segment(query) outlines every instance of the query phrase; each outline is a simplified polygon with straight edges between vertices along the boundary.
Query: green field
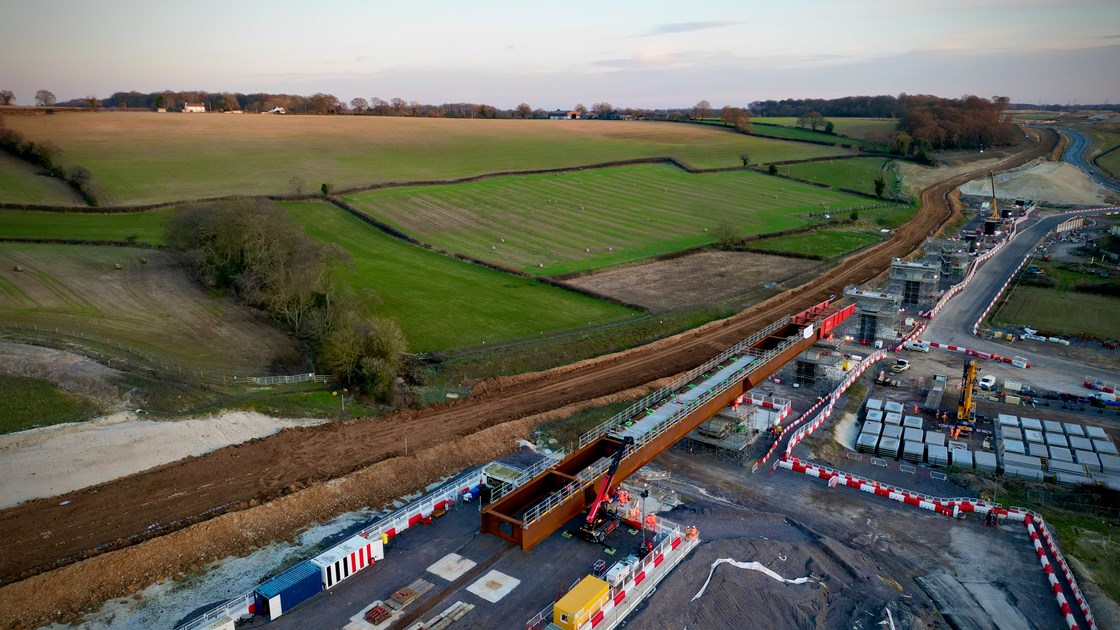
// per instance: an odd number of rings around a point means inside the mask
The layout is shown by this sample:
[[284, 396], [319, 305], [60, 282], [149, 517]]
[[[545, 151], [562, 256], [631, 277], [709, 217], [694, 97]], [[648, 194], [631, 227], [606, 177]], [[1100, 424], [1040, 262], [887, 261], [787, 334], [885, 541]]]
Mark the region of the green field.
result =
[[25, 162], [7, 154], [0, 153], [0, 202], [24, 204], [59, 205], [82, 205], [82, 201], [76, 196], [66, 184], [56, 178], [40, 175], [38, 169]]
[[1107, 153], [1098, 157], [1095, 163], [1108, 173], [1112, 178], [1120, 178], [1120, 145]]
[[[0, 243], [0, 323], [26, 336], [78, 342], [104, 353], [129, 355], [147, 366], [165, 361], [173, 366], [219, 374], [255, 376], [268, 373], [279, 360], [291, 361], [297, 352], [290, 338], [253, 311], [226, 298], [211, 295], [193, 279], [177, 256], [158, 250], [125, 247], [13, 243]], [[60, 220], [78, 215], [58, 214]]]
[[639, 165], [544, 175], [499, 177], [465, 184], [381, 189], [350, 195], [347, 200], [369, 214], [421, 240], [439, 248], [531, 272], [552, 275], [599, 268], [711, 243], [717, 227], [726, 222], [739, 227], [744, 235], [801, 227], [817, 220], [808, 214], [821, 211], [824, 204], [834, 209], [868, 206], [879, 202], [749, 171], [689, 174], [669, 165]]
[[69, 213], [8, 210], [0, 210], [0, 236], [16, 238], [131, 241], [142, 244], [159, 244], [164, 241], [166, 224], [174, 210], [167, 209], [133, 213]]
[[[869, 134], [882, 134], [889, 135], [896, 130], [898, 121], [889, 119], [859, 118], [836, 118], [824, 117], [834, 123], [834, 130], [836, 134], [862, 140], [866, 140]], [[766, 118], [752, 118], [752, 122], [793, 127], [797, 127], [797, 117], [768, 117]]]
[[1115, 316], [1120, 304], [1120, 299], [1104, 296], [1028, 286], [1014, 286], [1007, 295], [1004, 305], [995, 312], [991, 318], [993, 325], [1022, 325], [1053, 334], [1075, 336], [1083, 334], [1101, 338], [1120, 339], [1120, 318]]
[[795, 253], [815, 255], [827, 259], [835, 258], [883, 240], [878, 234], [864, 232], [829, 230], [822, 229], [813, 232], [753, 241], [749, 244], [752, 249], [766, 250], [770, 252]]
[[852, 158], [815, 162], [810, 162], [779, 166], [779, 173], [828, 185], [834, 187], [856, 190], [871, 195], [875, 194], [874, 181], [883, 171], [886, 186], [884, 195], [889, 195], [899, 184], [894, 168], [881, 169], [891, 161], [878, 158]]
[[281, 204], [310, 236], [322, 241], [337, 243], [352, 258], [352, 267], [339, 273], [342, 282], [352, 288], [365, 303], [368, 312], [394, 318], [401, 327], [414, 351], [468, 347], [584, 326], [622, 320], [637, 315], [636, 311], [537, 282], [468, 263], [414, 246], [392, 237], [331, 205], [314, 202], [292, 202]]
[[6, 433], [34, 427], [84, 420], [98, 412], [97, 405], [87, 399], [70, 393], [45, 380], [27, 377], [0, 374], [0, 389], [5, 393], [0, 398], [0, 433]]
[[[356, 116], [263, 116], [204, 114], [198, 115], [102, 112], [13, 117], [6, 123], [33, 141], [50, 141], [61, 147], [63, 164], [79, 164], [92, 171], [94, 184], [103, 192], [102, 205], [170, 201], [234, 194], [282, 194], [317, 191], [324, 181], [339, 189], [380, 182], [449, 179], [492, 172], [573, 166], [644, 157], [673, 156], [696, 168], [736, 166], [745, 152], [755, 164], [844, 153], [836, 148], [745, 136], [699, 125], [630, 121], [473, 120]], [[303, 179], [302, 188], [291, 181], [293, 177]]]
[[[839, 143], [847, 145], [855, 144], [851, 138], [828, 134], [823, 132], [776, 124], [771, 124], [757, 121], [769, 119], [757, 119], [752, 121], [752, 133], [758, 135], [798, 141], [804, 140], [834, 144]], [[730, 127], [735, 126], [716, 118], [697, 119], [701, 122], [712, 125]]]

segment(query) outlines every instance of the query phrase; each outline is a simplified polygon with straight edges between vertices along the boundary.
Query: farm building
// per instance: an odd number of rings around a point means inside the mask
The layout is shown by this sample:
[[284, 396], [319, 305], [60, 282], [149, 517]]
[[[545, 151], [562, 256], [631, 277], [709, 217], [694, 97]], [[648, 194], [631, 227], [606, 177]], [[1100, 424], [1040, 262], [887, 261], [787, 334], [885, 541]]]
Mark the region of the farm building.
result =
[[581, 113], [576, 110], [555, 110], [549, 113], [549, 119], [552, 120], [577, 119], [581, 118]]
[[181, 108], [181, 111], [185, 113], [197, 113], [206, 112], [206, 108], [205, 104], [201, 103], [184, 103]]

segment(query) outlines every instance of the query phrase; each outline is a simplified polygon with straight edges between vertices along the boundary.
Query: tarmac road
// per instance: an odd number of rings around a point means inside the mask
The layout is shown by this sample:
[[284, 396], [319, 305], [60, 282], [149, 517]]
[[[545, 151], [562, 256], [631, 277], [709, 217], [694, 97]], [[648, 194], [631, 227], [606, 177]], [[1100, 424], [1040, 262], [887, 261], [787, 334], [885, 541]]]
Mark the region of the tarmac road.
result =
[[[783, 316], [797, 312], [881, 274], [894, 258], [909, 254], [952, 216], [945, 197], [957, 186], [988, 173], [989, 167], [957, 176], [921, 191], [921, 211], [884, 243], [855, 254], [803, 286], [712, 325], [604, 359], [483, 385], [471, 398], [419, 411], [407, 411], [373, 421], [328, 425], [282, 432], [272, 437], [230, 447], [50, 499], [35, 501], [0, 511], [0, 584], [5, 584], [106, 551], [121, 548], [227, 512], [247, 509], [250, 500], [269, 501], [291, 488], [336, 478], [399, 454], [405, 436], [414, 450], [451, 442], [491, 426], [636, 387], [686, 371]], [[995, 170], [1014, 168], [1053, 151], [1058, 134], [1042, 132], [1043, 141], [1000, 163]], [[25, 609], [47, 602], [10, 602]]]
[[1120, 374], [1061, 358], [1025, 345], [1009, 345], [983, 339], [972, 334], [972, 326], [995, 297], [999, 289], [1013, 274], [1020, 261], [1036, 248], [1057, 225], [1071, 216], [1099, 214], [1099, 211], [1080, 211], [1039, 218], [1033, 217], [1021, 224], [1018, 232], [1005, 247], [982, 265], [970, 284], [948, 303], [927, 327], [922, 339], [1009, 356], [1021, 356], [1027, 358], [1032, 367], [1022, 375], [1033, 385], [1058, 391], [1079, 391], [1082, 387], [1083, 377], [1088, 373], [1115, 382], [1120, 381]]
[[1083, 170], [1098, 184], [1114, 191], [1120, 192], [1120, 182], [1110, 178], [1086, 158], [1086, 152], [1091, 145], [1091, 139], [1082, 133], [1066, 128], [1056, 128], [1059, 132], [1070, 139], [1070, 145], [1063, 154], [1063, 160]]

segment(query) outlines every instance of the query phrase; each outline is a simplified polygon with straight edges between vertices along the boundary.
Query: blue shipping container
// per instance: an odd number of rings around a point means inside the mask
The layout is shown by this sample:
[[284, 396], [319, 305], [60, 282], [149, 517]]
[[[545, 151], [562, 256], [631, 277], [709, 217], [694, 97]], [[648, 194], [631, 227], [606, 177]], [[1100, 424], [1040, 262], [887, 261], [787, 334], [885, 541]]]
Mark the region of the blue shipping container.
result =
[[256, 592], [256, 613], [273, 620], [323, 590], [319, 568], [305, 561], [274, 578], [257, 587]]

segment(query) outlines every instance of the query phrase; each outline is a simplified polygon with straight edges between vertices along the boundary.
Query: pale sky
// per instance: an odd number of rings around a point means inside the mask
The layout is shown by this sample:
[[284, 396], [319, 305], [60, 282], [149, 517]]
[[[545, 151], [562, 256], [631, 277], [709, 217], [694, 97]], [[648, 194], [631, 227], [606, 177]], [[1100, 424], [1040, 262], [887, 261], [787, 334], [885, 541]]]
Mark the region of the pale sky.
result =
[[1019, 103], [1120, 103], [1120, 0], [907, 0], [625, 1], [393, 0], [261, 0], [257, 1], [157, 0], [38, 1], [0, 0], [0, 89], [14, 90], [18, 104], [32, 104], [36, 89], [50, 89], [62, 100], [93, 94], [103, 98], [116, 91], [194, 90], [255, 92], [332, 93], [347, 101], [356, 96], [438, 103], [468, 101], [510, 108], [521, 102], [548, 109], [607, 101], [618, 107], [685, 107], [707, 98], [713, 105], [743, 105], [754, 100], [875, 94], [928, 93], [947, 97], [1004, 95]]

